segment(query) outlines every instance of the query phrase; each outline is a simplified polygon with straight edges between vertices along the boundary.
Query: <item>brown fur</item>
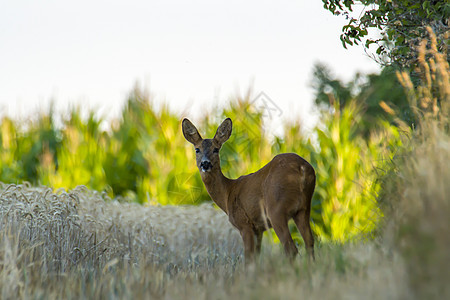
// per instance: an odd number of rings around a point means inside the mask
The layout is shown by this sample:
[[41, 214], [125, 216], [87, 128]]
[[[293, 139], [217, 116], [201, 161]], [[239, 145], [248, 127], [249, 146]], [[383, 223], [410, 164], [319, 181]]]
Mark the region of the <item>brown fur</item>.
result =
[[314, 240], [310, 226], [310, 217], [311, 201], [315, 185], [315, 173], [313, 167], [305, 160], [296, 154], [292, 153], [286, 153], [277, 155], [266, 165], [256, 172], [238, 178], [234, 180], [224, 176], [220, 167], [219, 151], [224, 142], [230, 137], [232, 129], [231, 119], [227, 118], [218, 128], [213, 139], [202, 139], [196, 128], [187, 118], [182, 121], [182, 129], [186, 140], [193, 144], [197, 153], [196, 158], [201, 177], [209, 194], [213, 200], [229, 217], [230, 222], [238, 229], [243, 239], [246, 261], [252, 260], [255, 252], [259, 253], [261, 248], [262, 233], [269, 227], [273, 227], [282, 244], [288, 257], [294, 258], [298, 251], [292, 239], [288, 226], [288, 220], [293, 219], [303, 238], [310, 257], [314, 260]]

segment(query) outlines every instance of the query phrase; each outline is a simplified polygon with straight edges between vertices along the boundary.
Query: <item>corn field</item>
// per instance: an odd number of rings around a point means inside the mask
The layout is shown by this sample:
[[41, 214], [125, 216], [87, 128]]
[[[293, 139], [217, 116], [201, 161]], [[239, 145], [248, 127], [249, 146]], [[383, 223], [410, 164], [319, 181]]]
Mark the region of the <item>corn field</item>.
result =
[[[140, 203], [168, 205], [197, 205], [209, 200], [195, 165], [194, 150], [184, 139], [181, 133], [181, 117], [172, 114], [166, 106], [155, 111], [147, 94], [136, 89], [131, 94], [123, 111], [121, 120], [112, 120], [108, 129], [101, 129], [105, 121], [96, 118], [92, 112], [86, 120], [82, 119], [79, 109], [70, 110], [67, 116], [61, 116], [62, 127], [55, 126], [55, 113], [49, 112], [26, 124], [4, 117], [0, 124], [0, 181], [19, 184], [25, 182], [57, 188], [72, 189], [80, 185], [103, 192], [111, 198], [117, 197]], [[225, 175], [234, 178], [256, 171], [278, 154], [284, 152], [295, 152], [311, 162], [317, 173], [317, 185], [313, 203], [313, 230], [324, 239], [344, 241], [362, 234], [370, 234], [376, 226], [381, 214], [376, 205], [376, 196], [379, 189], [376, 170], [385, 169], [386, 163], [390, 161], [401, 142], [398, 128], [385, 122], [384, 128], [368, 139], [354, 133], [358, 126], [360, 107], [355, 104], [343, 109], [341, 113], [329, 114], [323, 111], [323, 122], [307, 138], [298, 123], [284, 125], [284, 134], [270, 138], [264, 129], [263, 111], [251, 105], [251, 95], [247, 94], [232, 101], [214, 116], [207, 114], [200, 121], [199, 128], [205, 129], [203, 136], [212, 138], [218, 122], [230, 116], [234, 123], [234, 132], [221, 151], [221, 165]]]

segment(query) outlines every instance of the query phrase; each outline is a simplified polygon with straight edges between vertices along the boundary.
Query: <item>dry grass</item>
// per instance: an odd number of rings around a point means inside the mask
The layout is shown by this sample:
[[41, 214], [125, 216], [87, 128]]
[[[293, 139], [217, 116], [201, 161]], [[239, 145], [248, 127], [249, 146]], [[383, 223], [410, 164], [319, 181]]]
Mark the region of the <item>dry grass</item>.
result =
[[422, 298], [432, 298], [437, 299], [450, 297], [449, 277], [450, 273], [450, 172], [449, 164], [450, 160], [450, 135], [446, 134], [436, 125], [429, 124], [422, 134], [426, 136], [421, 144], [416, 147], [412, 154], [413, 159], [408, 160], [402, 169], [401, 178], [398, 183], [399, 199], [397, 211], [402, 213], [398, 219], [398, 226], [396, 243], [408, 264], [408, 272], [410, 276], [410, 284], [414, 291]]
[[233, 298], [296, 299], [300, 297], [361, 299], [369, 297], [374, 299], [401, 298], [406, 295], [405, 269], [399, 256], [385, 251], [374, 243], [347, 245], [319, 245], [317, 263], [309, 265], [302, 249], [300, 258], [292, 265], [285, 260], [278, 246], [271, 245], [267, 237], [260, 262], [245, 269], [242, 262], [242, 247], [239, 234], [232, 228], [224, 214], [209, 205], [186, 207], [146, 207], [104, 199], [101, 194], [80, 187], [70, 192], [58, 191], [54, 193], [47, 187], [38, 188], [21, 185], [3, 185], [0, 189], [0, 261], [1, 291], [3, 300], [16, 298], [37, 299], [85, 298], [92, 299], [141, 298], [182, 299], [214, 299]]
[[448, 280], [450, 265], [450, 170], [450, 69], [446, 54], [438, 52], [434, 33], [428, 28], [430, 39], [422, 42], [419, 51], [419, 68], [418, 72], [421, 76], [419, 84], [414, 86], [406, 72], [399, 75], [418, 118], [417, 130], [412, 133], [411, 145], [402, 150], [403, 156], [395, 161], [394, 166], [397, 170], [387, 178], [387, 182], [381, 202], [388, 204], [386, 226], [384, 230], [384, 241], [398, 250], [406, 264], [408, 283], [412, 294], [418, 299], [450, 299], [450, 287]]
[[445, 121], [447, 125], [442, 124], [442, 120], [431, 119], [421, 123], [421, 130], [415, 133], [412, 142], [411, 149], [395, 162], [397, 171], [386, 178], [389, 182], [385, 186], [384, 195], [381, 200], [388, 207], [384, 210], [388, 213], [383, 230], [383, 241], [398, 253], [404, 261], [407, 274], [408, 288], [415, 299], [450, 299], [450, 286], [448, 282], [450, 266], [450, 170], [449, 166], [450, 156], [450, 134], [443, 127], [448, 126], [448, 121]]

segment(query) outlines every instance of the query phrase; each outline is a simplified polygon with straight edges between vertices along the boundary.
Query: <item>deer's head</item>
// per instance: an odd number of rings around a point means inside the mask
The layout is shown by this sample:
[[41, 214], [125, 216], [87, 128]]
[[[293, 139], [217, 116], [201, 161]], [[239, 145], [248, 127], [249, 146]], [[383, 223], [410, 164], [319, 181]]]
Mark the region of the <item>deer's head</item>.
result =
[[182, 128], [183, 134], [186, 140], [194, 145], [196, 153], [196, 162], [200, 172], [202, 174], [217, 170], [220, 170], [220, 166], [219, 151], [222, 145], [227, 141], [231, 134], [232, 130], [232, 122], [230, 118], [226, 118], [218, 128], [213, 139], [203, 139], [196, 128], [188, 119], [184, 119], [182, 123]]

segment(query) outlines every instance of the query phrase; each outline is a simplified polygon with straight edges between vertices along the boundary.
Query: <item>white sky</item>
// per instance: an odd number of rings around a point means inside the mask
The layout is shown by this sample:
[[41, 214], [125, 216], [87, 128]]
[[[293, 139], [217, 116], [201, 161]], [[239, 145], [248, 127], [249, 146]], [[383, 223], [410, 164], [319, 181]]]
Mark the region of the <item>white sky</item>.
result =
[[263, 90], [283, 111], [282, 118], [302, 117], [308, 124], [313, 93], [310, 86], [313, 64], [318, 61], [328, 64], [339, 77], [350, 79], [356, 71], [369, 72], [378, 71], [378, 66], [366, 56], [361, 48], [343, 49], [339, 37], [344, 20], [323, 9], [321, 0], [236, 1], [188, 0], [74, 1], [14, 1], [0, 0], [0, 115], [24, 117], [47, 108], [52, 98], [60, 111], [66, 109], [71, 102], [97, 110], [101, 116], [115, 117], [122, 107], [128, 93], [137, 82], [151, 91], [157, 102], [167, 101], [174, 110], [188, 116], [197, 115], [214, 101], [224, 104], [239, 90], [243, 93], [252, 85], [255, 95]]

